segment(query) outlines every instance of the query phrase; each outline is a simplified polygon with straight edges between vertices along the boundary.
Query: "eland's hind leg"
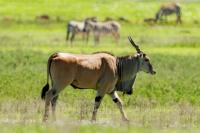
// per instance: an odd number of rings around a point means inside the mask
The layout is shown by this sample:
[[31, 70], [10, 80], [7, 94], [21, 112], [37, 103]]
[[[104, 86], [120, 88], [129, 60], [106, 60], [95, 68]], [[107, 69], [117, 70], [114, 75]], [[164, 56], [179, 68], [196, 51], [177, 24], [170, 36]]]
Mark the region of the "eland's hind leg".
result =
[[55, 113], [56, 107], [58, 96], [59, 95], [55, 96], [51, 101], [52, 111], [53, 120], [56, 120], [56, 116]]
[[50, 102], [52, 106], [52, 113], [54, 120], [56, 119], [55, 112], [56, 108], [56, 104], [58, 97], [59, 93], [70, 83], [72, 82], [66, 82], [59, 80], [62, 82], [55, 82], [58, 84], [53, 85], [52, 89], [47, 92], [45, 98], [45, 110], [43, 120], [44, 122], [47, 121], [47, 120], [49, 116], [49, 114]]
[[62, 89], [63, 91], [63, 89], [65, 86], [65, 84], [62, 84], [58, 85], [54, 84], [52, 88], [53, 89], [51, 89], [46, 93], [45, 100], [45, 111], [43, 119], [44, 122], [47, 121], [47, 120], [49, 116], [49, 114], [50, 102], [52, 106], [52, 112], [54, 119], [56, 119], [55, 116], [55, 114], [56, 102], [58, 98], [58, 94], [59, 94]]
[[[60, 92], [68, 85], [71, 84], [74, 78], [74, 69], [73, 65], [72, 67], [65, 64], [62, 60], [57, 57], [58, 58], [52, 59], [52, 60], [50, 72], [51, 74], [52, 85], [52, 89], [48, 90], [45, 96], [45, 110], [44, 114], [43, 121], [47, 121], [49, 114], [49, 107], [51, 102], [52, 104], [52, 111], [54, 116], [55, 112], [57, 97]], [[70, 76], [65, 76], [67, 75], [72, 75]], [[59, 56], [58, 54], [57, 56]]]
[[56, 88], [54, 87], [46, 93], [45, 100], [45, 111], [43, 119], [44, 122], [47, 121], [47, 120], [49, 116], [49, 111], [50, 103], [58, 94], [58, 92]]

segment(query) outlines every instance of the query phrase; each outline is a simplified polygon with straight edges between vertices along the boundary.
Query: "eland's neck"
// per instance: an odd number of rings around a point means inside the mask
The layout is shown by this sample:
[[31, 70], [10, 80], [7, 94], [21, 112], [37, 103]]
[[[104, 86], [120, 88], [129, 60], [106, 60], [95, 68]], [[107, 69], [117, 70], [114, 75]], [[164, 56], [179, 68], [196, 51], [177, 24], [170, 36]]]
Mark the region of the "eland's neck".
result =
[[117, 62], [117, 66], [119, 78], [122, 82], [123, 81], [129, 80], [135, 77], [137, 73], [137, 71], [138, 73], [140, 69], [140, 65], [139, 58], [134, 56], [128, 56], [124, 57], [118, 57], [117, 60], [118, 60]]

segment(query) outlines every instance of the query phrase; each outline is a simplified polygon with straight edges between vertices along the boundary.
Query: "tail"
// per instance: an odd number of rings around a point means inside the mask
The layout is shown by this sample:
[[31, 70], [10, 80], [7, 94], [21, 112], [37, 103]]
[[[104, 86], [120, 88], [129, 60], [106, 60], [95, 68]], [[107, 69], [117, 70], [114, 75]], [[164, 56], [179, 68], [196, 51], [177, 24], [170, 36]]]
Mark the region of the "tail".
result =
[[47, 82], [45, 86], [43, 88], [41, 92], [41, 99], [43, 99], [44, 101], [46, 93], [49, 89], [49, 76], [51, 76], [50, 71], [51, 64], [52, 60], [52, 56], [53, 57], [57, 54], [53, 54], [49, 59], [47, 65]]
[[49, 89], [49, 83], [47, 83], [43, 88], [41, 92], [41, 99], [43, 99], [44, 101], [46, 93]]

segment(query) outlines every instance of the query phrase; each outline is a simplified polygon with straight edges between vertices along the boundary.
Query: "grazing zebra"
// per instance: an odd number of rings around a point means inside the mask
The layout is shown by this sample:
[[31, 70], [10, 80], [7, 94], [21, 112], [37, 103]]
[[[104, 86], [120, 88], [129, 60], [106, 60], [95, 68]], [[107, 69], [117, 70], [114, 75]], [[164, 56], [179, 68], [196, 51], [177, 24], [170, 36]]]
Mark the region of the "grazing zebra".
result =
[[[82, 34], [82, 37], [84, 41], [86, 38], [86, 42], [88, 42], [89, 38], [89, 36], [90, 30], [85, 30], [84, 32], [83, 28], [84, 30], [84, 21], [69, 21], [67, 24], [67, 25], [66, 29], [67, 27], [66, 41], [68, 41], [70, 37], [70, 43], [72, 44], [74, 40], [76, 34]], [[90, 18], [86, 18], [88, 19], [95, 22], [96, 21], [96, 17], [92, 17]]]
[[108, 34], [111, 34], [114, 38], [117, 44], [120, 38], [120, 32], [119, 34], [120, 24], [118, 22], [114, 21], [98, 22], [94, 22], [89, 19], [86, 19], [84, 23], [84, 31], [93, 31], [94, 36], [94, 40], [95, 44], [98, 44], [100, 41], [100, 36]]
[[165, 20], [167, 16], [175, 13], [177, 18], [176, 22], [179, 23], [181, 23], [181, 8], [179, 4], [177, 3], [168, 3], [170, 4], [165, 4], [161, 6], [159, 10], [156, 14], [155, 18], [155, 22], [157, 22], [157, 21], [162, 19], [162, 16], [165, 16]]
[[[47, 121], [49, 115], [49, 111], [50, 103], [52, 106], [52, 113], [55, 120], [56, 102], [59, 94], [66, 86], [70, 85], [75, 88], [81, 89], [85, 89], [90, 88], [96, 90], [96, 95], [94, 107], [92, 116], [92, 120], [96, 120], [97, 111], [100, 106], [102, 100], [107, 93], [117, 105], [121, 113], [123, 120], [128, 121], [128, 119], [124, 111], [123, 107], [122, 102], [117, 93], [117, 91], [122, 91], [127, 94], [132, 94], [132, 87], [136, 78], [137, 74], [142, 71], [153, 75], [157, 73], [154, 70], [149, 58], [145, 53], [140, 50], [139, 46], [134, 43], [130, 36], [129, 40], [133, 46], [137, 51], [138, 53], [122, 57], [117, 57], [109, 53], [101, 52], [90, 54], [83, 54], [61, 53], [57, 53], [50, 56], [47, 65], [47, 83], [43, 88], [41, 92], [41, 98], [45, 100], [45, 110], [44, 114], [43, 121]], [[52, 87], [49, 91], [49, 77], [51, 79]]]

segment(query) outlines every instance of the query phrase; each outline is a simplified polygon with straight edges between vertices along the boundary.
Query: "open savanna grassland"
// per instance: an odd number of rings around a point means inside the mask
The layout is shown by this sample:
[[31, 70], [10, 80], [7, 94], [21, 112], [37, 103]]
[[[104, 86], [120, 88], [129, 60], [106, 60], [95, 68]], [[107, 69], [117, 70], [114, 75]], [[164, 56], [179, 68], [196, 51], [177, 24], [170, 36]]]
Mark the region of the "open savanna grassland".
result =
[[[200, 122], [200, 80], [199, 76], [200, 56], [200, 2], [181, 2], [183, 12], [182, 16], [183, 22], [181, 25], [176, 25], [174, 20], [176, 16], [171, 16], [168, 23], [161, 23], [150, 25], [144, 23], [143, 18], [152, 17], [159, 8], [160, 4], [167, 1], [158, 2], [146, 0], [141, 1], [121, 0], [117, 1], [109, 0], [96, 1], [88, 0], [66, 0], [36, 0], [32, 1], [20, 0], [0, 0], [0, 64], [0, 132], [20, 132], [91, 132], [199, 132]], [[120, 114], [116, 106], [108, 96], [105, 97], [97, 115], [98, 119], [96, 123], [90, 123], [90, 119], [96, 92], [92, 90], [76, 90], [69, 86], [60, 95], [57, 108], [57, 121], [45, 124], [41, 122], [44, 109], [44, 104], [40, 99], [40, 93], [41, 89], [46, 82], [46, 65], [48, 57], [53, 53], [58, 52], [69, 52], [86, 54], [99, 51], [107, 51], [119, 56], [135, 54], [135, 51], [129, 43], [127, 39], [128, 34], [133, 36], [134, 40], [138, 43], [143, 51], [149, 55], [157, 73], [155, 77], [141, 72], [138, 76], [134, 89], [133, 95], [129, 96], [123, 96], [120, 92], [119, 94], [124, 102], [125, 110], [130, 120], [130, 124], [124, 123], [120, 120]], [[99, 46], [94, 46], [92, 35], [88, 44], [81, 41], [81, 36], [78, 36], [72, 48], [65, 40], [66, 26], [66, 22], [71, 19], [80, 20], [89, 16], [97, 16], [100, 21], [109, 16], [114, 18], [123, 17], [131, 22], [121, 22], [121, 37], [120, 42], [117, 46], [111, 37], [103, 37]], [[50, 15], [50, 20], [46, 21], [41, 21], [35, 20], [35, 17], [44, 14]]]

